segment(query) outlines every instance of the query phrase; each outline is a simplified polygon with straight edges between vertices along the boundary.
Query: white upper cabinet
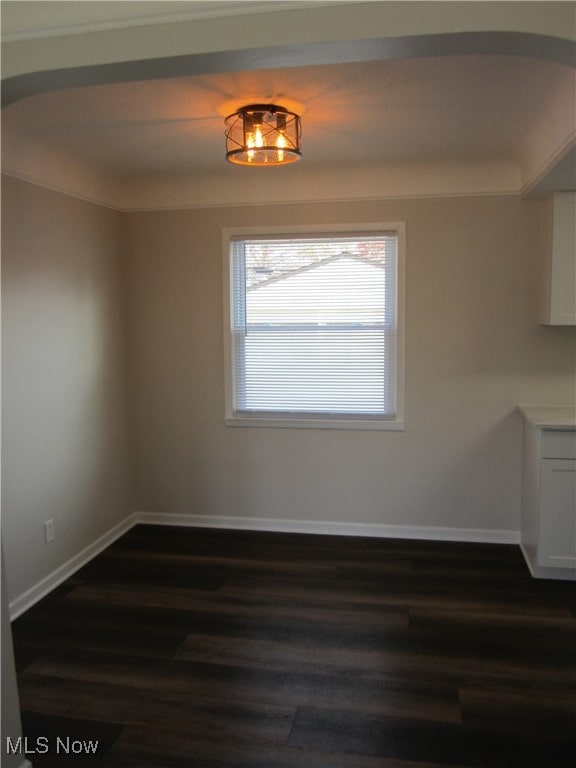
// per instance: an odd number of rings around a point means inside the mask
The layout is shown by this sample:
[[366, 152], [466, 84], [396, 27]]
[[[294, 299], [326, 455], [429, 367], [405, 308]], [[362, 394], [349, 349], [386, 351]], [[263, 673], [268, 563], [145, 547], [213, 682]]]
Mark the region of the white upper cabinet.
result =
[[558, 192], [551, 195], [546, 202], [545, 234], [546, 262], [544, 305], [544, 314], [542, 322], [547, 325], [576, 325], [576, 192]]

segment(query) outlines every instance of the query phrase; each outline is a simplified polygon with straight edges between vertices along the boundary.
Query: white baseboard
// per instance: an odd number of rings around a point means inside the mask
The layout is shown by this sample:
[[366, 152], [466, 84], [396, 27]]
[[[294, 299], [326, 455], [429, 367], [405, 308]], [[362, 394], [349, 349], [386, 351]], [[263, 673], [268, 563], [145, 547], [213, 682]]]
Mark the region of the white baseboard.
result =
[[382, 524], [353, 523], [257, 518], [243, 518], [231, 516], [189, 515], [151, 512], [135, 512], [28, 590], [9, 603], [10, 620], [14, 620], [137, 524], [196, 527], [277, 532], [282, 533], [299, 533], [418, 540], [505, 544], [520, 544], [520, 531], [437, 527], [429, 526], [402, 526]]
[[137, 517], [135, 514], [131, 514], [77, 554], [25, 592], [17, 597], [9, 603], [10, 620], [13, 620], [24, 612], [72, 575], [134, 526]]
[[558, 580], [576, 581], [576, 572], [573, 568], [551, 567], [547, 567], [539, 566], [534, 562], [532, 557], [527, 548], [522, 543], [520, 547], [525, 560], [531, 575], [535, 578]]
[[517, 544], [521, 541], [519, 531], [509, 530], [467, 529], [425, 526], [402, 526], [381, 524], [352, 523], [256, 518], [243, 518], [227, 516], [192, 515], [136, 512], [136, 522], [144, 524], [233, 529], [277, 532], [286, 533], [301, 533], [422, 540], [509, 544]]

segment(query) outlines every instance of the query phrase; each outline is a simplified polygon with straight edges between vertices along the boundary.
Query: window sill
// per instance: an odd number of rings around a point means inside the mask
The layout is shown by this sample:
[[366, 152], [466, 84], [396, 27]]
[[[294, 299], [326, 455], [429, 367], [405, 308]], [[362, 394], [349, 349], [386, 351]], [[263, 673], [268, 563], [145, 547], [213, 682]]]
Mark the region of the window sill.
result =
[[344, 418], [340, 419], [318, 418], [277, 418], [266, 416], [261, 417], [255, 416], [236, 416], [225, 418], [225, 426], [230, 427], [257, 427], [280, 428], [317, 429], [327, 430], [328, 429], [394, 431], [404, 431], [404, 421], [396, 419], [364, 419]]

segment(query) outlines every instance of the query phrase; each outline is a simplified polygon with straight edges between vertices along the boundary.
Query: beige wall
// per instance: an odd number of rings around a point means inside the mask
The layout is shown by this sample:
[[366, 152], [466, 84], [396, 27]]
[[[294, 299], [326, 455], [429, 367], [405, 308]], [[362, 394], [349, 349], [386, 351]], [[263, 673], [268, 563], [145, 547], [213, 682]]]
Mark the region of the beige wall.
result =
[[[125, 403], [125, 340], [119, 213], [4, 176], [3, 182], [2, 251], [2, 480], [2, 526], [9, 597], [19, 596], [98, 538], [131, 512], [130, 484]], [[43, 522], [54, 519], [56, 540], [45, 545]]]
[[[573, 330], [538, 326], [539, 263], [541, 258], [541, 204], [508, 196], [279, 206], [260, 206], [126, 214], [126, 246], [129, 257], [131, 401], [134, 405], [138, 511], [180, 514], [359, 523], [492, 531], [519, 531], [522, 423], [515, 407], [521, 403], [570, 403], [574, 396]], [[234, 226], [390, 221], [407, 222], [406, 427], [404, 432], [364, 432], [224, 427], [221, 227]]]

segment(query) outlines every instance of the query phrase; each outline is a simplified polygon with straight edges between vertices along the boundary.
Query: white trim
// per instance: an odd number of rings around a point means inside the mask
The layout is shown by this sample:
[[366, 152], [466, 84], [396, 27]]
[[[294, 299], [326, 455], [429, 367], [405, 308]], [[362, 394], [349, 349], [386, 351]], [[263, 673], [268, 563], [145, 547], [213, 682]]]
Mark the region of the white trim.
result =
[[[4, 175], [73, 198], [125, 214], [135, 213], [207, 210], [217, 208], [252, 208], [265, 206], [282, 206], [303, 205], [303, 200], [288, 198], [284, 200], [232, 201], [202, 203], [197, 201], [175, 202], [165, 205], [159, 202], [148, 205], [131, 205], [129, 200], [122, 203], [112, 200], [121, 196], [121, 191], [111, 195], [107, 198], [86, 192], [82, 192], [55, 181], [48, 181], [17, 170], [7, 168], [0, 171]], [[367, 203], [410, 200], [453, 199], [483, 197], [520, 196], [524, 194], [519, 188], [509, 189], [495, 188], [487, 191], [477, 190], [466, 191], [407, 192], [367, 195], [357, 197], [323, 196], [314, 197], [304, 202], [311, 205], [320, 204]], [[544, 197], [543, 193], [534, 197]]]
[[503, 544], [520, 544], [520, 532], [513, 530], [474, 529], [425, 526], [404, 526], [374, 523], [356, 523], [257, 518], [246, 518], [230, 516], [171, 514], [148, 512], [137, 512], [136, 523], [151, 525], [165, 525], [191, 527], [220, 528], [234, 530], [248, 530], [287, 533], [301, 533], [380, 538], [397, 538], [401, 539]]
[[[227, 427], [372, 430], [404, 431], [405, 413], [405, 309], [406, 255], [406, 221], [385, 222], [379, 221], [330, 224], [248, 226], [240, 227], [222, 227], [222, 233], [224, 358], [225, 386], [225, 405], [224, 422]], [[231, 245], [235, 239], [293, 238], [305, 235], [323, 237], [342, 237], [378, 234], [384, 236], [392, 233], [396, 234], [397, 250], [396, 281], [396, 354], [395, 365], [396, 369], [394, 414], [393, 418], [354, 418], [353, 414], [344, 414], [338, 419], [331, 419], [329, 415], [307, 418], [303, 412], [293, 416], [267, 416], [235, 411], [234, 352], [232, 313], [233, 277], [231, 263]]]
[[405, 427], [403, 419], [357, 419], [344, 417], [340, 419], [304, 418], [300, 419], [291, 417], [284, 419], [278, 418], [262, 417], [257, 415], [245, 416], [225, 416], [224, 422], [227, 427], [257, 427], [280, 428], [315, 429], [376, 430], [403, 431]]
[[522, 543], [520, 543], [520, 548], [528, 568], [531, 574], [534, 578], [538, 578], [560, 580], [576, 581], [576, 569], [572, 568], [554, 567], [545, 567], [535, 564], [529, 553], [528, 548]]
[[[576, 130], [572, 130], [559, 146], [557, 146], [522, 185], [519, 193], [522, 198], [541, 198], [550, 193], [556, 191], [554, 188], [546, 188], [546, 178], [552, 175], [554, 171], [560, 164], [576, 146]], [[573, 166], [571, 162], [569, 172], [573, 180]]]
[[[124, 213], [136, 213], [199, 210], [218, 208], [255, 208], [264, 206], [281, 206], [325, 204], [337, 204], [366, 203], [409, 200], [450, 199], [456, 199], [474, 197], [483, 197], [520, 196], [520, 188], [516, 189], [495, 189], [491, 191], [459, 191], [430, 193], [416, 193], [400, 192], [387, 194], [367, 195], [360, 197], [337, 197], [319, 196], [308, 200], [296, 199], [229, 202], [213, 202], [203, 203], [195, 201], [187, 203], [181, 202], [165, 205], [160, 204], [125, 206], [106, 205]], [[41, 182], [30, 182], [41, 185]]]
[[135, 525], [137, 516], [133, 513], [82, 550], [76, 555], [53, 571], [32, 587], [17, 597], [9, 603], [10, 620], [15, 619], [59, 585], [123, 535]]

